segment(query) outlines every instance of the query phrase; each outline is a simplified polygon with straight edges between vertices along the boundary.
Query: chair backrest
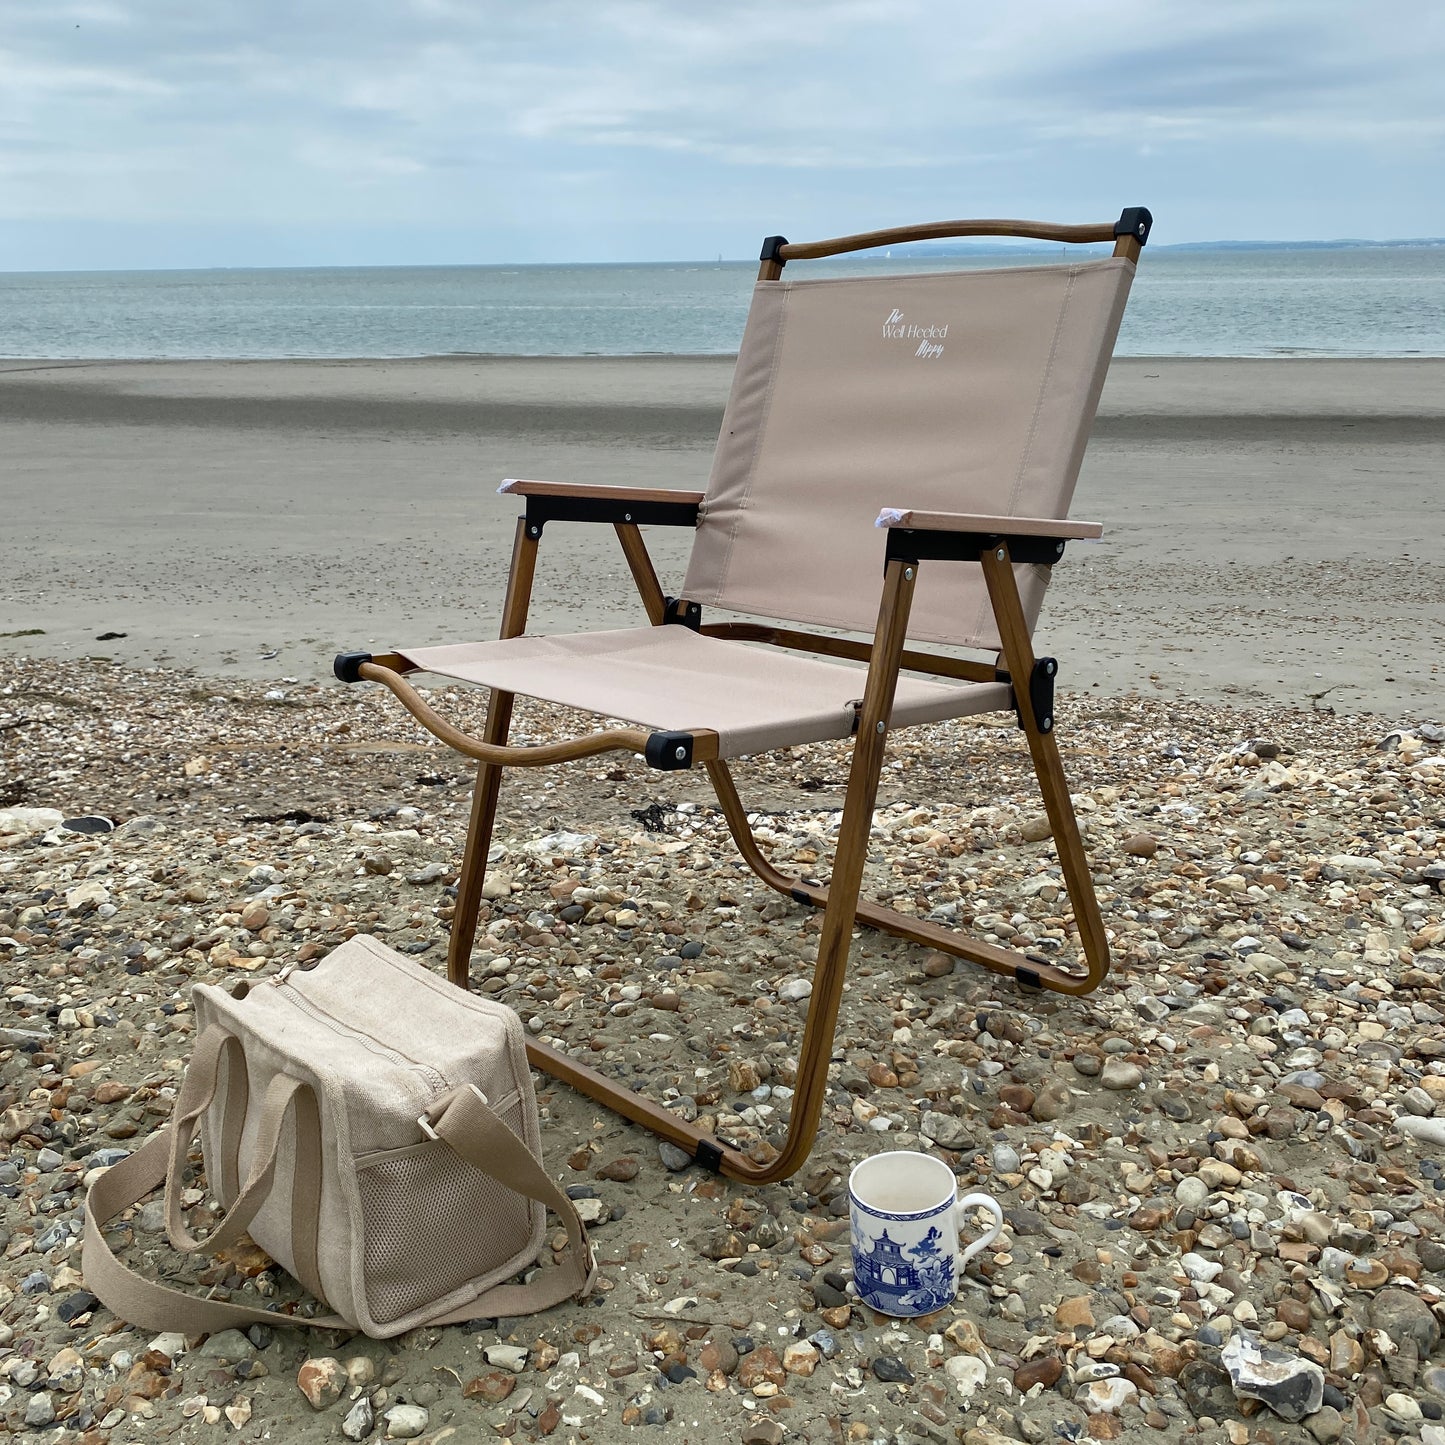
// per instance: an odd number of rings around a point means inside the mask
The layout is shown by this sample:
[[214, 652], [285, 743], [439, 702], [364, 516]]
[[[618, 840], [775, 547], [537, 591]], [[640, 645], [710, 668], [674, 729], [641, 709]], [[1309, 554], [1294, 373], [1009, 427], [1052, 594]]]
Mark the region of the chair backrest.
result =
[[[760, 280], [756, 286], [683, 592], [687, 600], [746, 614], [868, 633], [876, 626], [885, 541], [873, 525], [881, 507], [1058, 518], [1066, 516], [1134, 271], [1133, 260], [1118, 256], [1075, 263], [858, 278]], [[978, 564], [932, 563], [922, 568], [908, 631], [913, 638], [997, 650], [999, 643]], [[1019, 566], [1020, 593], [1031, 627], [1041, 604], [1048, 568]]]

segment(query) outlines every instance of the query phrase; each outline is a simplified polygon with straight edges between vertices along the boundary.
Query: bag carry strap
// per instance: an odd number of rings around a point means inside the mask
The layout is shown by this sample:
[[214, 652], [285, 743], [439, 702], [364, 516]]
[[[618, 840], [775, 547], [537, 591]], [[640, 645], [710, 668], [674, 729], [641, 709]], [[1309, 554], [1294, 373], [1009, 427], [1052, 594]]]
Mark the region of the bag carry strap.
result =
[[482, 1316], [504, 1317], [537, 1312], [571, 1297], [584, 1297], [591, 1292], [596, 1278], [596, 1266], [585, 1229], [571, 1200], [551, 1178], [518, 1135], [494, 1112], [476, 1086], [465, 1086], [434, 1102], [421, 1120], [424, 1130], [445, 1141], [461, 1159], [516, 1192], [541, 1203], [562, 1219], [569, 1237], [565, 1261], [555, 1269], [541, 1272], [532, 1282], [523, 1284], [501, 1283], [473, 1298], [462, 1308], [428, 1323], [447, 1324]]
[[[314, 1092], [297, 1080], [278, 1074], [268, 1090], [258, 1131], [256, 1160], [225, 1221], [207, 1239], [195, 1242], [179, 1223], [179, 1174], [197, 1122], [214, 1096], [220, 1055], [231, 1036], [215, 1025], [200, 1035], [177, 1102], [174, 1122], [156, 1133], [136, 1152], [107, 1169], [87, 1193], [81, 1268], [87, 1287], [120, 1318], [145, 1329], [201, 1335], [257, 1323], [351, 1330], [357, 1326], [340, 1316], [293, 1317], [262, 1308], [203, 1298], [147, 1280], [117, 1259], [104, 1235], [104, 1226], [164, 1183], [166, 1187], [168, 1233], [181, 1251], [222, 1248], [240, 1235], [258, 1210], [273, 1182], [279, 1133], [288, 1105], [296, 1109], [297, 1143], [292, 1205], [293, 1245], [298, 1276], [315, 1297], [322, 1298], [316, 1270], [316, 1238], [320, 1198], [320, 1123]], [[494, 1113], [476, 1088], [463, 1087], [435, 1102], [419, 1122], [427, 1133], [446, 1142], [460, 1158], [511, 1189], [554, 1210], [567, 1226], [568, 1246], [566, 1262], [525, 1285], [497, 1285], [429, 1324], [448, 1324], [479, 1317], [528, 1314], [590, 1291], [597, 1273], [585, 1231], [573, 1205], [515, 1133]]]

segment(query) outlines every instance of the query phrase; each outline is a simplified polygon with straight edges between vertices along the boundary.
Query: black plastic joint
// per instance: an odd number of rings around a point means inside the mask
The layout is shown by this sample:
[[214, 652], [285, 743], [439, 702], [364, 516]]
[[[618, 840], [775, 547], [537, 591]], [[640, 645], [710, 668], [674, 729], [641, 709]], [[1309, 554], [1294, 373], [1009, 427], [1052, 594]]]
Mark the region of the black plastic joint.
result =
[[1035, 660], [1029, 681], [1029, 694], [1031, 707], [1036, 724], [1041, 732], [1050, 733], [1054, 725], [1054, 687], [1058, 664], [1054, 658], [1046, 657]]
[[360, 681], [360, 666], [373, 661], [373, 655], [366, 652], [337, 653], [333, 665], [334, 675], [343, 683], [354, 683]]
[[723, 1158], [722, 1149], [713, 1141], [704, 1139], [698, 1142], [694, 1155], [694, 1160], [713, 1173], [721, 1173]]
[[760, 261], [772, 261], [781, 266], [786, 264], [785, 258], [780, 255], [781, 248], [788, 244], [787, 238], [780, 235], [774, 235], [764, 239], [760, 255]]
[[1141, 247], [1147, 244], [1152, 224], [1152, 213], [1145, 207], [1131, 207], [1123, 210], [1114, 230], [1114, 234], [1116, 238], [1126, 235], [1132, 235], [1137, 239]]
[[651, 734], [647, 740], [644, 757], [649, 767], [662, 771], [686, 770], [692, 766], [694, 739], [691, 733], [658, 731]]
[[668, 624], [683, 625], [695, 631], [700, 630], [702, 617], [701, 605], [684, 599], [664, 596], [664, 625]]
[[1031, 989], [1042, 989], [1043, 985], [1040, 975], [1033, 969], [1018, 966], [1015, 971], [1015, 980], [1018, 986]]
[[817, 906], [816, 901], [810, 893], [801, 888], [794, 888], [790, 889], [790, 897], [797, 903], [810, 906]]

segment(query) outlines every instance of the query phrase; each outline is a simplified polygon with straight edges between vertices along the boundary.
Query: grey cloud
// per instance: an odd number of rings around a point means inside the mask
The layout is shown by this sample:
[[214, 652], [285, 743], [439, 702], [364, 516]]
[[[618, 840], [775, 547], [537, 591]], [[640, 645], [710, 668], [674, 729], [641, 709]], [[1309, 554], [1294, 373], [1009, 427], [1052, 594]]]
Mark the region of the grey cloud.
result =
[[[1445, 9], [1417, 0], [1377, 8], [1299, 0], [1220, 0], [1207, 6], [1159, 5], [1156, 0], [1029, 0], [993, 11], [948, 0], [718, 0], [706, 6], [671, 0], [77, 0], [5, 0], [0, 59], [0, 137], [7, 152], [0, 215], [133, 222], [260, 216], [279, 228], [410, 216], [416, 233], [489, 226], [498, 212], [576, 216], [576, 235], [600, 235], [602, 214], [663, 215], [649, 245], [735, 213], [790, 206], [803, 216], [887, 215], [889, 205], [957, 210], [959, 197], [1039, 211], [1144, 184], [1161, 216], [1218, 216], [1221, 230], [1270, 214], [1277, 229], [1310, 212], [1275, 179], [1327, 162], [1332, 174], [1369, 181], [1405, 147], [1436, 173], [1442, 123], [1434, 96], [1445, 55]], [[1435, 184], [1422, 177], [1410, 196], [1419, 228], [1445, 232]]]

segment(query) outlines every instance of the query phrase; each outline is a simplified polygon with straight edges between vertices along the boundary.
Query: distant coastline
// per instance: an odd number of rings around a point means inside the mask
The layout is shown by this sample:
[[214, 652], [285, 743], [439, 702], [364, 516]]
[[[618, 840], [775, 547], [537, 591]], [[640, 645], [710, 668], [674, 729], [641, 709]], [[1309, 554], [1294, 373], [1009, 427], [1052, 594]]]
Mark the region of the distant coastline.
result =
[[[1445, 248], [1445, 237], [1378, 240], [1344, 238], [1325, 240], [1223, 240], [1167, 243], [1151, 242], [1148, 254], [1162, 253], [1334, 251], [1431, 249]], [[1086, 254], [1093, 253], [1094, 247], [1061, 247], [1058, 243], [1023, 241], [995, 244], [979, 241], [914, 242], [906, 253], [914, 257], [930, 256], [1034, 254], [1057, 255], [1061, 249]]]

